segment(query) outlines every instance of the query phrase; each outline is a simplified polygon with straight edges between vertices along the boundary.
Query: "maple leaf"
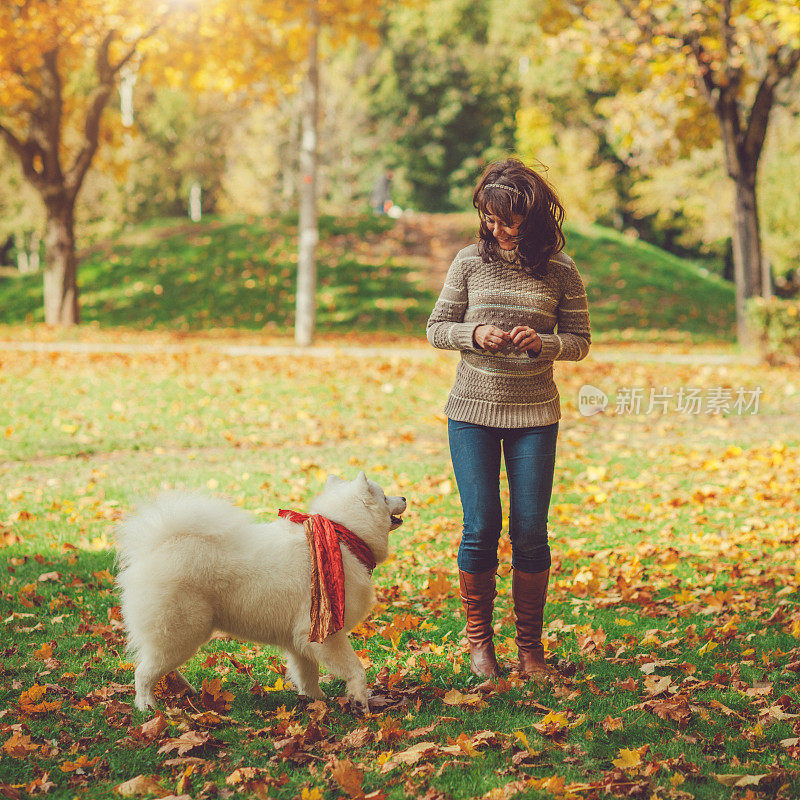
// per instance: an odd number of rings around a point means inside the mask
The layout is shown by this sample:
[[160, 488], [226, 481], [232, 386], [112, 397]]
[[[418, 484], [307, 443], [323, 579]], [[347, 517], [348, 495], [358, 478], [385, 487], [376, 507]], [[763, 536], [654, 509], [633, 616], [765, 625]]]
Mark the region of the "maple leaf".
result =
[[730, 787], [736, 787], [738, 788], [750, 786], [758, 786], [763, 781], [770, 778], [771, 774], [752, 775], [730, 774], [719, 774], [711, 773], [711, 776], [724, 785]]
[[333, 778], [349, 798], [353, 798], [353, 800], [359, 800], [364, 797], [363, 784], [363, 779], [364, 775], [363, 770], [359, 769], [349, 760], [339, 760], [334, 758], [332, 766], [331, 774]]
[[641, 756], [638, 750], [624, 748], [620, 750], [618, 759], [612, 760], [612, 764], [624, 770], [628, 770], [638, 768], [642, 764]]
[[229, 710], [232, 704], [234, 697], [232, 692], [222, 689], [221, 678], [215, 678], [210, 681], [206, 678], [203, 682], [201, 690], [200, 701], [201, 705], [206, 709], [210, 711], [223, 712]]
[[2, 745], [2, 750], [14, 758], [24, 758], [37, 751], [41, 746], [31, 741], [30, 736], [22, 733], [18, 731], [14, 731], [9, 739]]
[[116, 793], [124, 797], [129, 797], [142, 794], [161, 794], [163, 790], [155, 776], [149, 776], [141, 774], [116, 786], [114, 790]]
[[559, 712], [551, 711], [537, 723], [533, 724], [533, 728], [545, 736], [555, 736], [561, 733], [570, 724], [567, 716]]
[[526, 781], [516, 780], [502, 787], [497, 787], [488, 791], [488, 792], [481, 796], [480, 800], [509, 800], [527, 788]]
[[159, 699], [171, 699], [180, 698], [190, 694], [192, 690], [180, 679], [175, 671], [172, 671], [159, 680], [154, 688], [155, 696]]
[[141, 725], [138, 729], [138, 733], [140, 737], [148, 741], [155, 741], [167, 727], [167, 722], [163, 714], [158, 712], [155, 716]]
[[260, 772], [255, 768], [249, 767], [237, 768], [233, 773], [232, 773], [226, 777], [225, 781], [227, 785], [235, 786], [243, 782], [255, 779]]
[[373, 741], [376, 735], [368, 728], [358, 728], [346, 734], [342, 739], [342, 745], [349, 748], [358, 749], [362, 748]]
[[46, 794], [50, 792], [57, 784], [49, 779], [49, 772], [46, 772], [32, 781], [27, 785], [26, 790], [29, 795]]
[[30, 715], [43, 714], [58, 709], [62, 704], [60, 700], [56, 701], [49, 701], [43, 700], [48, 687], [34, 684], [31, 688], [21, 694], [19, 700], [20, 706], [23, 713]]
[[606, 732], [621, 730], [623, 729], [623, 722], [622, 718], [612, 718], [609, 714], [601, 724], [603, 728]]
[[565, 779], [561, 776], [556, 775], [539, 779], [531, 779], [528, 785], [532, 788], [541, 789], [556, 796], [564, 795], [565, 789]]
[[647, 696], [652, 697], [656, 697], [667, 692], [669, 687], [672, 682], [671, 678], [667, 676], [647, 675], [644, 680]]
[[274, 692], [285, 691], [286, 685], [283, 678], [278, 676], [273, 686], [261, 685], [257, 683], [251, 688], [251, 692], [256, 695]]
[[443, 701], [446, 705], [459, 706], [464, 706], [476, 709], [484, 708], [488, 705], [481, 695], [476, 693], [472, 693], [464, 694], [455, 688], [448, 691], [443, 697]]
[[53, 643], [44, 643], [41, 647], [33, 651], [34, 657], [39, 658], [45, 660], [53, 657], [53, 653], [54, 647]]
[[89, 770], [97, 764], [100, 760], [99, 756], [89, 760], [86, 755], [81, 755], [75, 762], [67, 761], [63, 762], [60, 766], [60, 769], [64, 772], [68, 772], [85, 771]]
[[206, 731], [201, 731], [189, 730], [179, 737], [167, 739], [157, 751], [159, 753], [167, 753], [175, 751], [180, 755], [184, 755], [194, 750], [204, 746], [212, 741], [210, 733]]
[[433, 576], [428, 579], [423, 593], [432, 600], [440, 600], [450, 595], [451, 591], [451, 583], [444, 571], [439, 571]]
[[395, 717], [387, 716], [379, 721], [379, 732], [377, 736], [377, 740], [387, 745], [391, 745], [393, 742], [397, 741], [405, 736], [405, 732], [400, 723]]
[[479, 751], [476, 747], [471, 737], [468, 736], [464, 733], [460, 733], [456, 739], [447, 736], [448, 745], [441, 748], [443, 752], [452, 755], [456, 755], [465, 754], [471, 757], [479, 756]]
[[35, 684], [20, 695], [19, 701], [21, 705], [34, 705], [40, 702], [43, 698], [46, 692], [46, 687], [36, 684]]
[[393, 754], [382, 766], [380, 772], [384, 774], [389, 772], [393, 769], [402, 764], [407, 765], [412, 765], [424, 758], [439, 752], [439, 747], [435, 742], [429, 741], [423, 741], [415, 744], [406, 750]]

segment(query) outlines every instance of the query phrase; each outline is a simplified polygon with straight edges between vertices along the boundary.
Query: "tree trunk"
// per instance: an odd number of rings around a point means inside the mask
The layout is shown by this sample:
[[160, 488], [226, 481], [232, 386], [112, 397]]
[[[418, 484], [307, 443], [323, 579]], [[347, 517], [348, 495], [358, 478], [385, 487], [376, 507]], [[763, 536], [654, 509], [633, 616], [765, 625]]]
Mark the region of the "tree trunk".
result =
[[45, 320], [46, 324], [54, 326], [71, 326], [79, 323], [77, 275], [77, 261], [75, 247], [74, 222], [74, 208], [66, 201], [61, 205], [48, 207], [45, 240], [44, 302]]
[[753, 334], [746, 322], [745, 304], [748, 299], [761, 294], [762, 272], [762, 261], [756, 191], [756, 170], [741, 170], [735, 179], [735, 196], [733, 248], [734, 271], [736, 291], [736, 308], [737, 334], [740, 344], [749, 345], [753, 343]]
[[319, 81], [318, 58], [318, 38], [319, 20], [317, 2], [313, 0], [311, 6], [311, 38], [309, 43], [308, 72], [303, 90], [302, 135], [300, 156], [299, 211], [299, 236], [295, 331], [295, 342], [301, 346], [308, 346], [312, 343], [315, 323], [316, 247], [318, 240], [316, 184], [317, 180], [317, 140]]

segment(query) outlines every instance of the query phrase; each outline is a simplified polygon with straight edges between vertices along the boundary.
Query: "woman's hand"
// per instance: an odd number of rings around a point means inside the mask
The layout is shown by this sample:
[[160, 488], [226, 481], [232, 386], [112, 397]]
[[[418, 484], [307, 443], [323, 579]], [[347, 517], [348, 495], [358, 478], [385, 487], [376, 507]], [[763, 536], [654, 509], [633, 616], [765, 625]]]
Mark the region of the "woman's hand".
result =
[[515, 326], [508, 335], [510, 340], [517, 349], [521, 352], [531, 352], [534, 356], [541, 352], [542, 343], [540, 337], [534, 329], [526, 326]]
[[510, 334], [494, 326], [486, 324], [478, 326], [474, 331], [473, 336], [475, 343], [481, 348], [490, 352], [495, 352], [507, 345], [510, 339]]

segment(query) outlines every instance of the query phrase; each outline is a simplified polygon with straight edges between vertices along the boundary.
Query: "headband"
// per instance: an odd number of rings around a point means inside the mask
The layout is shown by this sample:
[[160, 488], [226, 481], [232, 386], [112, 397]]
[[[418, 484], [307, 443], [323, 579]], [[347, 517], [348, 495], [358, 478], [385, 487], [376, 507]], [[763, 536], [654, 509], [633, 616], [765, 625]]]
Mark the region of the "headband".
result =
[[505, 184], [497, 183], [491, 183], [484, 186], [483, 189], [492, 188], [499, 188], [504, 189], [517, 195], [522, 193], [516, 188]]

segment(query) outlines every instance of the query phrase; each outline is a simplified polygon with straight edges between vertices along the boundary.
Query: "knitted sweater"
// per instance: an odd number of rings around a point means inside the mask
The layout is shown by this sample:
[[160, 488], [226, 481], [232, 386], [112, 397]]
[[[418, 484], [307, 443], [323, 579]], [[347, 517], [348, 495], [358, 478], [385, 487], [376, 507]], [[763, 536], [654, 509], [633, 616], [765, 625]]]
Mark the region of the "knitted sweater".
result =
[[[501, 428], [531, 427], [551, 424], [560, 418], [560, 399], [553, 377], [553, 361], [558, 360], [579, 361], [587, 355], [590, 344], [590, 325], [585, 288], [573, 261], [561, 252], [551, 259], [547, 275], [541, 279], [532, 277], [505, 261], [483, 262], [474, 244], [459, 251], [450, 267], [441, 293], [427, 323], [427, 338], [434, 347], [462, 351], [455, 382], [444, 410], [450, 419]], [[491, 324], [507, 332], [517, 325], [526, 325], [537, 331], [542, 341], [541, 353], [532, 357], [518, 351], [491, 353], [479, 347], [473, 340], [474, 329], [483, 324]]]

